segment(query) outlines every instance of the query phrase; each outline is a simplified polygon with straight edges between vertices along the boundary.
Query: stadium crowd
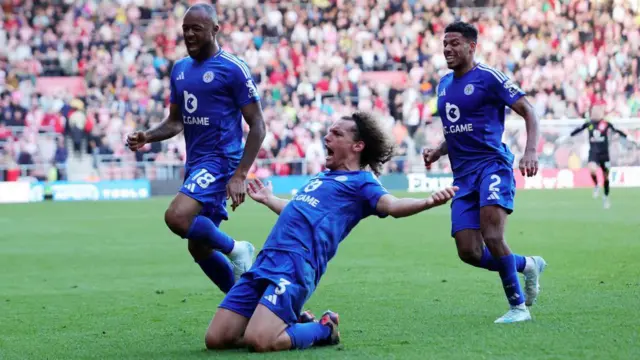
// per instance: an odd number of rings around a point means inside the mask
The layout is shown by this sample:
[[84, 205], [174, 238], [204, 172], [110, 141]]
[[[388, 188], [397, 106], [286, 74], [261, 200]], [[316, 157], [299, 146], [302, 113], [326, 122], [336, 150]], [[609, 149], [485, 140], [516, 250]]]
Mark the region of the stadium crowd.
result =
[[[490, 1], [487, 8], [449, 8], [443, 0], [320, 0], [287, 2], [256, 0], [217, 0], [221, 27], [219, 41], [223, 48], [247, 61], [260, 91], [269, 131], [259, 158], [272, 163], [255, 168], [260, 175], [306, 173], [318, 171], [324, 159], [322, 133], [333, 119], [356, 108], [373, 110], [386, 120], [395, 136], [401, 156], [415, 154], [423, 146], [437, 143], [443, 137], [437, 125], [435, 103], [437, 80], [447, 71], [441, 43], [444, 26], [459, 17], [475, 23], [481, 34], [476, 58], [507, 73], [528, 93], [541, 118], [554, 119], [582, 117], [594, 101], [605, 101], [612, 117], [640, 117], [640, 22], [639, 1], [529, 0]], [[181, 35], [180, 20], [192, 1], [158, 0], [94, 0], [72, 1], [7, 0], [2, 2], [0, 45], [0, 140], [4, 148], [2, 156], [4, 164], [65, 163], [69, 156], [101, 155], [100, 161], [133, 159], [161, 163], [181, 163], [185, 154], [182, 137], [149, 146], [135, 155], [126, 151], [123, 140], [126, 133], [159, 122], [167, 110], [169, 94], [169, 76], [173, 63], [186, 55]], [[388, 171], [407, 171], [404, 158], [390, 163]], [[53, 133], [67, 138], [45, 146], [41, 139]]]

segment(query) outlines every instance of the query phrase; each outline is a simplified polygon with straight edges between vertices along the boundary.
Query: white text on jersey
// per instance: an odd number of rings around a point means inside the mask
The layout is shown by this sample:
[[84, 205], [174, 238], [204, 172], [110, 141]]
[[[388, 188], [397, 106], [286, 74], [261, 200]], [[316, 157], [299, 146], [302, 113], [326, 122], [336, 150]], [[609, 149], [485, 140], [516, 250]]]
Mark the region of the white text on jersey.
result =
[[469, 123], [467, 124], [462, 124], [446, 126], [443, 126], [443, 130], [445, 135], [448, 134], [452, 134], [466, 132], [473, 132], [473, 124]]
[[301, 194], [294, 197], [293, 200], [297, 201], [301, 201], [307, 203], [312, 206], [315, 207], [319, 204], [319, 200], [309, 195], [305, 194]]

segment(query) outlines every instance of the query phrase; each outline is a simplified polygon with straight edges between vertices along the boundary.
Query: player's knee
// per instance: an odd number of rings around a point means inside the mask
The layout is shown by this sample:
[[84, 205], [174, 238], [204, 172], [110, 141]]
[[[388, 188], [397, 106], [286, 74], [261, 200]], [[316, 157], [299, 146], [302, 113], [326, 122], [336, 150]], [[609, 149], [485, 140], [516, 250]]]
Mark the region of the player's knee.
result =
[[192, 220], [191, 217], [183, 213], [172, 207], [169, 207], [165, 213], [165, 222], [169, 229], [174, 233], [179, 236], [184, 237], [187, 235]]
[[217, 350], [233, 348], [240, 340], [232, 333], [228, 331], [223, 330], [211, 329], [210, 327], [205, 335], [205, 345], [207, 349], [212, 350]]
[[259, 337], [253, 337], [245, 338], [245, 342], [246, 346], [250, 349], [250, 351], [262, 353], [263, 352], [267, 352], [274, 351], [274, 347], [272, 341], [266, 337], [262, 336], [263, 337], [257, 336]]
[[480, 263], [482, 256], [482, 252], [480, 249], [472, 248], [458, 248], [458, 255], [461, 260], [466, 263], [470, 265], [476, 265]]
[[487, 246], [490, 250], [500, 246], [504, 243], [504, 239], [503, 235], [500, 231], [494, 230], [488, 230], [490, 231], [485, 231], [483, 234], [484, 241]]
[[252, 329], [248, 328], [244, 335], [244, 342], [247, 347], [251, 350], [255, 352], [265, 352], [274, 351], [275, 343], [275, 337], [271, 334], [256, 331], [252, 331]]

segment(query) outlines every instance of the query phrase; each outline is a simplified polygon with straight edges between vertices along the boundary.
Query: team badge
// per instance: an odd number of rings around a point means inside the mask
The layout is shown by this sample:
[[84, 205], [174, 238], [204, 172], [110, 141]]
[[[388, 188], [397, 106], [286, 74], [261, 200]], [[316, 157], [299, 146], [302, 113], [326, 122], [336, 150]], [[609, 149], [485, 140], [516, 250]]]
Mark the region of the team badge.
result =
[[212, 71], [208, 71], [204, 73], [203, 77], [203, 81], [206, 83], [210, 83], [214, 78], [214, 73]]
[[464, 90], [464, 94], [467, 95], [471, 95], [474, 91], [474, 86], [471, 84], [469, 84], [465, 86]]

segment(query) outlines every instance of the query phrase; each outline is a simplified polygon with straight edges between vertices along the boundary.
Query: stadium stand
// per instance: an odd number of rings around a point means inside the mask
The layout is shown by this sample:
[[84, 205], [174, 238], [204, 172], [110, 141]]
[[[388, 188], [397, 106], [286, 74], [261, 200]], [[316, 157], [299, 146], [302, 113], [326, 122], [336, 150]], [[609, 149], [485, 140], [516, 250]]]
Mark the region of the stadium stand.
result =
[[[447, 72], [440, 39], [447, 23], [459, 18], [476, 23], [481, 34], [477, 59], [502, 70], [526, 90], [541, 117], [548, 120], [584, 117], [593, 101], [605, 101], [611, 117], [626, 118], [640, 117], [640, 22], [639, 1], [513, 0], [502, 1], [372, 0], [324, 0], [285, 2], [249, 0], [218, 0], [217, 5], [222, 26], [220, 42], [224, 49], [240, 56], [250, 65], [262, 98], [269, 132], [254, 170], [257, 176], [313, 173], [320, 169], [324, 156], [322, 133], [332, 120], [355, 109], [373, 110], [386, 120], [398, 143], [400, 157], [388, 165], [387, 172], [406, 172], [410, 167], [420, 166], [416, 156], [423, 146], [435, 144], [442, 139], [441, 131], [430, 131], [432, 123], [439, 122], [434, 104], [438, 78]], [[125, 133], [160, 121], [168, 106], [169, 73], [174, 62], [187, 55], [182, 45], [180, 20], [191, 1], [134, 0], [38, 1], [3, 0], [0, 33], [0, 159], [0, 176], [6, 180], [27, 176], [43, 178], [179, 178], [185, 150], [181, 136], [146, 148], [135, 155], [124, 148]], [[506, 134], [517, 152], [522, 131]], [[640, 163], [638, 152], [619, 161]]]

